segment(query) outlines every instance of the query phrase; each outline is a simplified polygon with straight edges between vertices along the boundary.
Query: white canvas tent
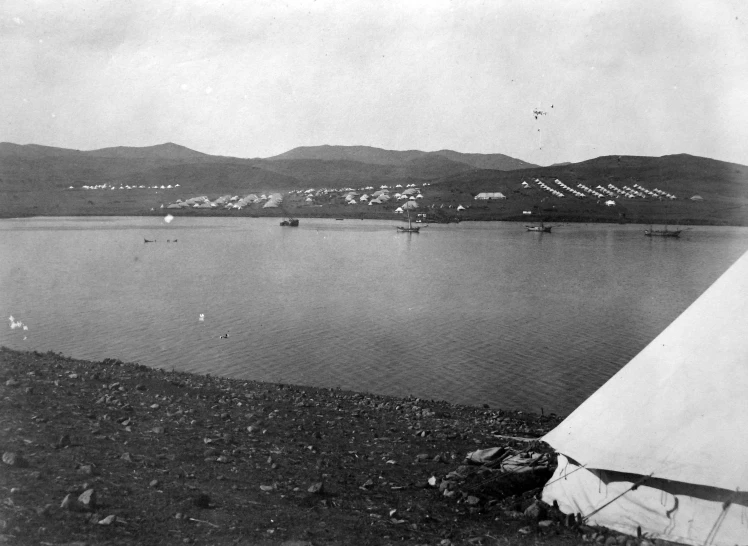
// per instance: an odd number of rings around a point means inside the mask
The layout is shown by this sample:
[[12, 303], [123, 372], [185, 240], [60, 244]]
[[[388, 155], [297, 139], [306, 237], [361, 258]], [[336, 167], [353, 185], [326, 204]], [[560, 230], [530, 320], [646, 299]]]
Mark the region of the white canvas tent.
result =
[[747, 252], [681, 315], [613, 377], [543, 439], [559, 453], [559, 467], [544, 489], [543, 500], [551, 505], [555, 500], [563, 512], [581, 514], [585, 521], [634, 535], [640, 532], [649, 537], [685, 543], [725, 545], [748, 544], [748, 463], [744, 442], [748, 439], [748, 260]]

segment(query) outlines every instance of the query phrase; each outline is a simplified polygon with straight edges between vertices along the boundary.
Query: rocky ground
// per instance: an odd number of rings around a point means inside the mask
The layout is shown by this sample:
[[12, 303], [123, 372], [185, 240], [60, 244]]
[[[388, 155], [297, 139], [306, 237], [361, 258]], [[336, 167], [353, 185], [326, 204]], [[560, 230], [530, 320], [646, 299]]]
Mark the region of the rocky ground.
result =
[[[446, 545], [573, 544], [581, 542], [640, 545], [632, 539], [581, 525], [536, 500], [555, 463], [551, 449], [539, 442], [524, 439], [539, 437], [558, 423], [558, 418], [408, 398], [403, 399], [337, 390], [233, 380], [159, 370], [109, 359], [99, 362], [76, 361], [53, 353], [26, 353], [0, 348], [0, 544], [249, 544], [294, 546], [411, 544]], [[464, 460], [471, 451], [500, 446], [489, 465]]]

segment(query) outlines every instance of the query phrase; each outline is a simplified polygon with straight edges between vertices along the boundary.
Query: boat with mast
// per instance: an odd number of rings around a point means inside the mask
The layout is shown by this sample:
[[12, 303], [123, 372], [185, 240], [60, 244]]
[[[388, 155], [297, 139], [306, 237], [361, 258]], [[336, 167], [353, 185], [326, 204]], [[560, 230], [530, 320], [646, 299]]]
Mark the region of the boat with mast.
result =
[[423, 226], [413, 226], [410, 215], [410, 208], [406, 208], [408, 223], [408, 227], [400, 226], [396, 226], [397, 232], [414, 233], [419, 233], [420, 227], [426, 227], [429, 225]]
[[[682, 231], [677, 229], [673, 230], [668, 230], [668, 222], [670, 211], [670, 204], [668, 203], [665, 210], [665, 221], [663, 229], [653, 229], [651, 222], [649, 229], [645, 229], [644, 232], [645, 236], [650, 237], [678, 238]], [[662, 181], [661, 167], [660, 168], [660, 173], [659, 177]]]

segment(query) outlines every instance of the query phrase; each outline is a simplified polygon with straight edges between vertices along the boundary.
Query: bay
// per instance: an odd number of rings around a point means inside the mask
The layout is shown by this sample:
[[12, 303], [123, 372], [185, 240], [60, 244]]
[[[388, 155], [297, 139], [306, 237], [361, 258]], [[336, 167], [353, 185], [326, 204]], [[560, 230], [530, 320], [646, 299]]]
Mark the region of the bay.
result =
[[[303, 218], [299, 228], [280, 228], [277, 219], [225, 218], [123, 218], [40, 218], [0, 220], [0, 308], [7, 322], [0, 330], [0, 344], [13, 348], [55, 352], [86, 359], [116, 358], [158, 367], [234, 377], [423, 397], [512, 409], [568, 413], [631, 359], [748, 249], [748, 228], [693, 227], [676, 240], [643, 237], [643, 226], [578, 224], [556, 226], [552, 234], [527, 233], [519, 224], [475, 222], [427, 227], [418, 234], [396, 233], [395, 222]], [[10, 328], [10, 315], [29, 328]]]

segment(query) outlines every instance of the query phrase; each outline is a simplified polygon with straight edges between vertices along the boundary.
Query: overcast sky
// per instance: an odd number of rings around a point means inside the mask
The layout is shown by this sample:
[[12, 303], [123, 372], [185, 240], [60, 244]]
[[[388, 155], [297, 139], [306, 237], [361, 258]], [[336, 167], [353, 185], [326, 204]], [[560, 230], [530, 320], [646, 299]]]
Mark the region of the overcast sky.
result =
[[[502, 153], [538, 164], [582, 160], [609, 154], [660, 155], [684, 152], [748, 165], [748, 3], [741, 0], [499, 1], [257, 1], [142, 0], [134, 2], [81, 0], [4, 0], [0, 18], [0, 141], [89, 149], [120, 145], [141, 146], [172, 141], [206, 153], [261, 158], [304, 145], [367, 145], [391, 149], [454, 150], [465, 152]], [[536, 119], [532, 109], [548, 112]]]

